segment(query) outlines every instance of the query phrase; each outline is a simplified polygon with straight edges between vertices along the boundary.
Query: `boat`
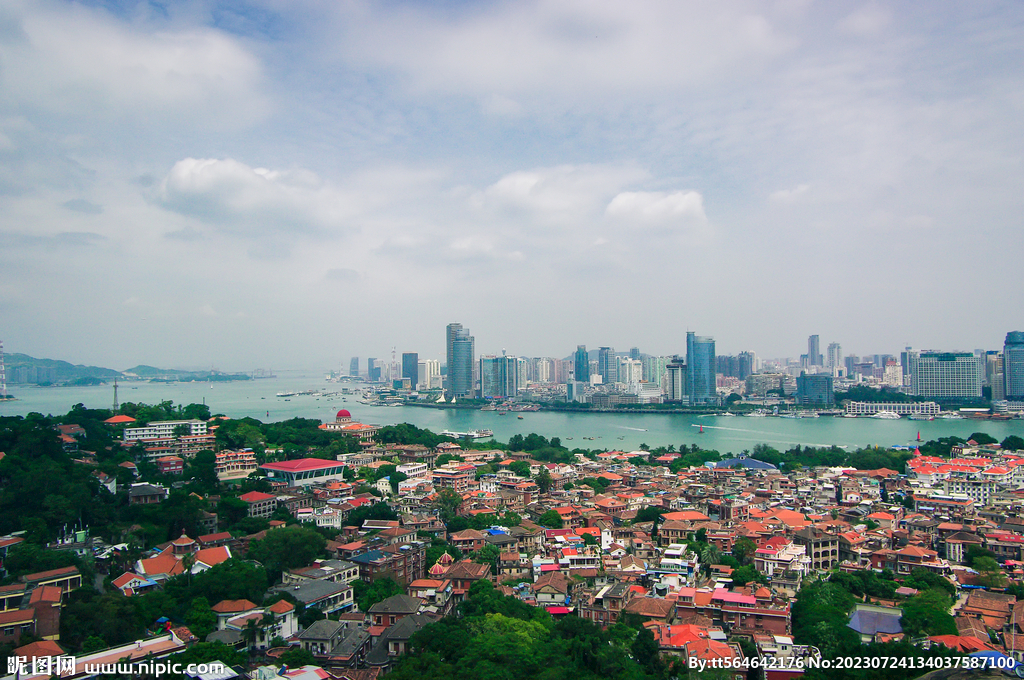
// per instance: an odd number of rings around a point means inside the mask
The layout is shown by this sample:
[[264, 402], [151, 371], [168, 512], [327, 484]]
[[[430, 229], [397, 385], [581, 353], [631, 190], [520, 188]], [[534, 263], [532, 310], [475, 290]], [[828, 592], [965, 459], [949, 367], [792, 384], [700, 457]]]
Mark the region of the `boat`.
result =
[[956, 412], [945, 412], [937, 416], [944, 420], [957, 420], [964, 419], [964, 416]]
[[933, 421], [935, 416], [927, 414], [912, 414], [908, 416], [908, 420], [921, 421]]
[[900, 415], [892, 411], [879, 411], [871, 416], [872, 418], [877, 419], [895, 420], [902, 419]]
[[745, 413], [746, 417], [767, 417], [767, 412], [763, 409], [758, 409], [756, 410], [746, 414]]
[[524, 417], [520, 415], [521, 416], [517, 416], [517, 419], [522, 420], [524, 419]]
[[451, 431], [447, 430], [440, 432], [440, 435], [460, 439], [476, 439], [493, 437], [493, 431], [486, 429], [475, 430], [464, 432]]

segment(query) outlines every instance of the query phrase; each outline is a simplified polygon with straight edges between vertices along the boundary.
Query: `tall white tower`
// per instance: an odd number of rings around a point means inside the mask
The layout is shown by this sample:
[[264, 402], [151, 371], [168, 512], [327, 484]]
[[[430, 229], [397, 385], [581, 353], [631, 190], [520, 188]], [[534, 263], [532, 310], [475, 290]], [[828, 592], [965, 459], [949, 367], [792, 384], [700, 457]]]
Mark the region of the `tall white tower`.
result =
[[8, 396], [7, 391], [6, 376], [3, 347], [3, 343], [0, 339], [0, 400], [7, 400]]

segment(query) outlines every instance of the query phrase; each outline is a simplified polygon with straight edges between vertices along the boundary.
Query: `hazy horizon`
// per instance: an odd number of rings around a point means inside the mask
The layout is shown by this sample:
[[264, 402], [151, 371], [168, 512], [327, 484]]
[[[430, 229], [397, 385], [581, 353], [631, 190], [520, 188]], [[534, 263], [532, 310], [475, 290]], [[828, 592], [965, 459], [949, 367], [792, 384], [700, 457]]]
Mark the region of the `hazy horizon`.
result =
[[387, 358], [392, 348], [444, 360], [444, 326], [459, 321], [474, 334], [478, 353], [568, 357], [579, 343], [663, 355], [684, 352], [686, 330], [715, 337], [720, 355], [752, 350], [763, 358], [799, 357], [812, 333], [852, 354], [897, 353], [904, 347], [949, 350], [998, 349], [1008, 331], [1023, 328], [1024, 290], [1011, 284], [1023, 247], [1024, 71], [1024, 5], [1014, 2], [886, 4], [870, 2], [535, 2], [510, 3], [202, 1], [175, 3], [13, 0], [0, 8], [0, 337], [8, 351], [96, 366], [213, 366], [229, 372], [284, 366], [347, 367], [351, 356]]

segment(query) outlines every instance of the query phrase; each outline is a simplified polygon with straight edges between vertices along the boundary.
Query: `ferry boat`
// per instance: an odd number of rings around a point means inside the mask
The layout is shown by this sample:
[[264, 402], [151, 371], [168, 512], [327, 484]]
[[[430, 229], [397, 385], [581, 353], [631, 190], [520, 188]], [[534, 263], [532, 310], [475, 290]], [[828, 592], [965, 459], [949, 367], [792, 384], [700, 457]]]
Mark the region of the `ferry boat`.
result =
[[919, 421], [930, 421], [934, 420], [934, 416], [929, 414], [912, 414], [908, 416], [908, 420]]
[[488, 429], [484, 429], [480, 430], [474, 430], [466, 432], [459, 432], [446, 430], [439, 433], [440, 435], [459, 439], [467, 438], [470, 439], [477, 439], [493, 437], [493, 431]]
[[877, 419], [896, 420], [901, 419], [900, 415], [892, 411], [879, 411], [870, 417]]

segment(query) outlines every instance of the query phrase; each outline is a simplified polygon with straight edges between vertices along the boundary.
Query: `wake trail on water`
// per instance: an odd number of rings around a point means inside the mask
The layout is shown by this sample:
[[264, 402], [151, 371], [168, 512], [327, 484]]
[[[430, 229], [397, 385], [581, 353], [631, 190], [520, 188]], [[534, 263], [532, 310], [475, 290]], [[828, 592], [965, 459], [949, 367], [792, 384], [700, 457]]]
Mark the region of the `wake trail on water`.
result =
[[691, 427], [701, 427], [704, 429], [712, 429], [739, 432], [761, 435], [760, 438], [754, 439], [735, 437], [729, 437], [728, 440], [733, 441], [738, 441], [764, 443], [773, 443], [828, 448], [835, 446], [838, 448], [847, 448], [848, 445], [827, 444], [802, 441], [796, 441], [776, 439], [775, 433], [741, 428], [733, 428], [721, 426], [715, 426], [691, 424]]

